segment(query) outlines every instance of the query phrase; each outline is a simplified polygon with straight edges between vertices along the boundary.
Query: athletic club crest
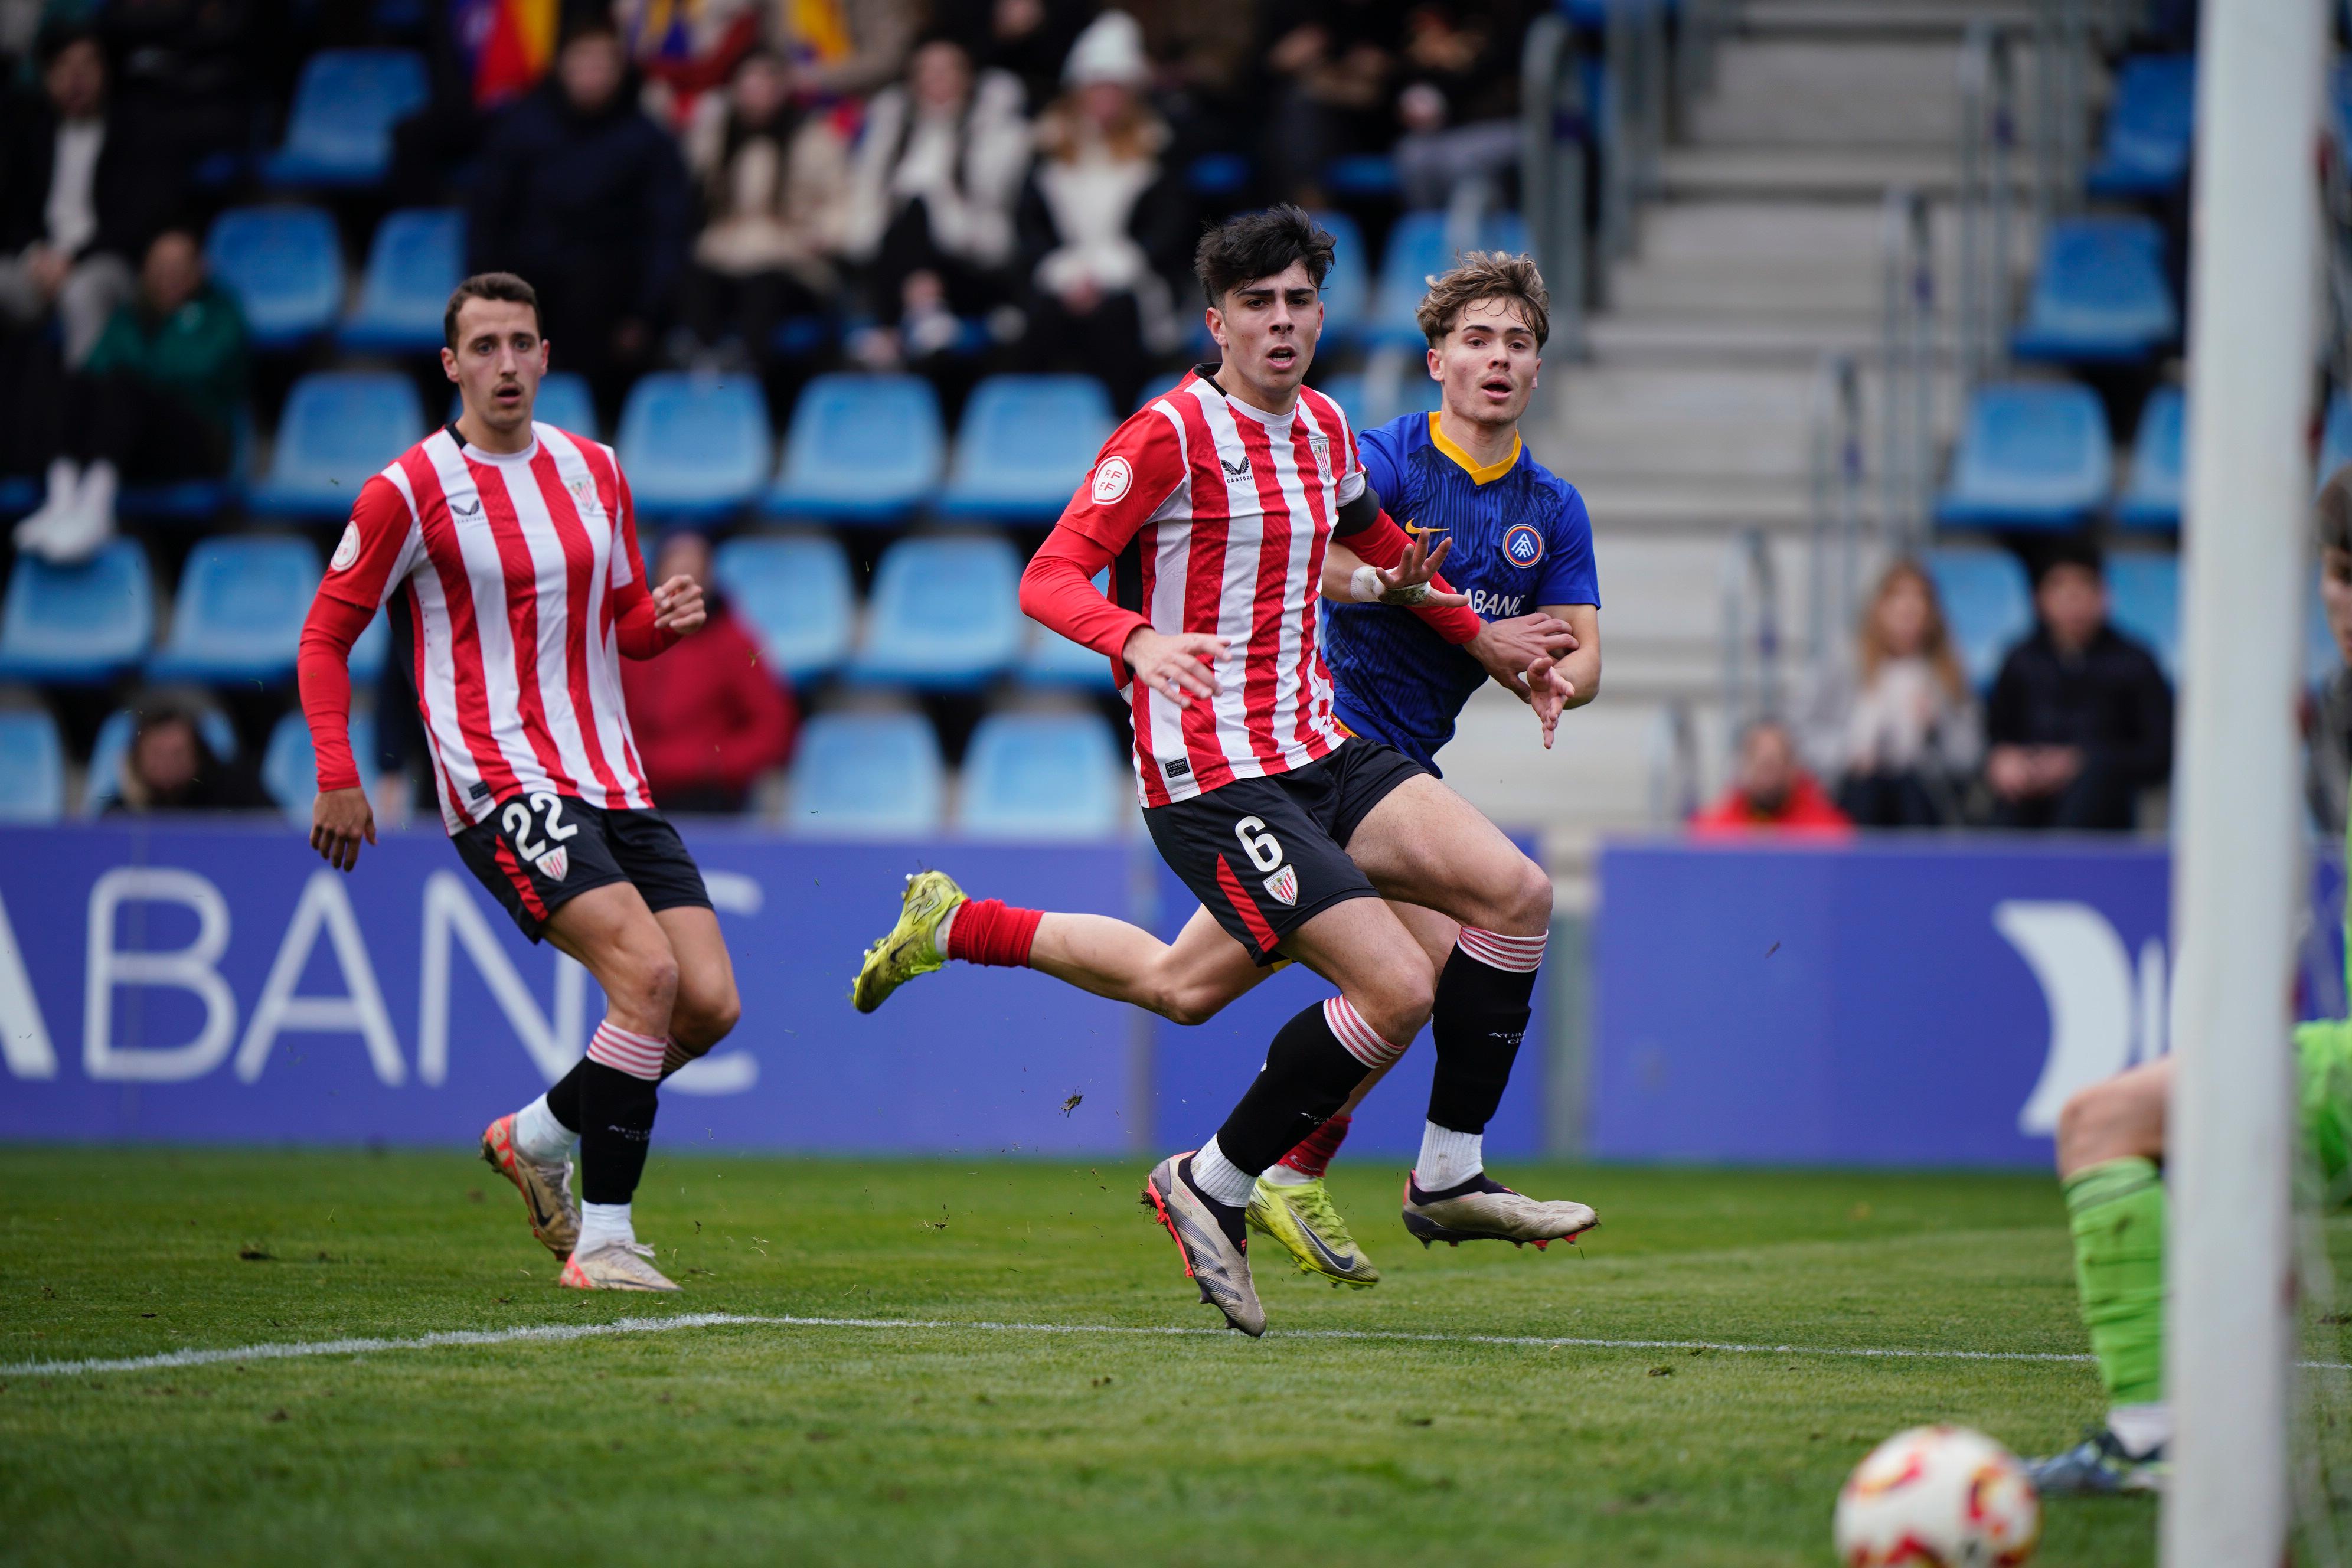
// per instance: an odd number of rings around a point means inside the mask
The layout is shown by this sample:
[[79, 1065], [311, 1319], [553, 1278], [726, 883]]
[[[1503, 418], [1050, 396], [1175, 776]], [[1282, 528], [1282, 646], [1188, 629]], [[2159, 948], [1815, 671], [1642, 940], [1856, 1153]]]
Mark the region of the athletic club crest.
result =
[[568, 873], [568, 855], [565, 848], [559, 846], [540, 856], [535, 863], [543, 875], [551, 880], [562, 882]]
[[1264, 879], [1263, 886], [1269, 895], [1286, 907], [1296, 907], [1298, 892], [1298, 880], [1294, 866], [1285, 865], [1278, 870]]
[[1521, 569], [1531, 568], [1542, 561], [1546, 552], [1545, 541], [1540, 531], [1530, 525], [1523, 523], [1513, 526], [1506, 532], [1502, 544], [1503, 552], [1511, 564]]
[[1332, 481], [1328, 458], [1329, 438], [1325, 436], [1316, 435], [1309, 437], [1308, 443], [1321, 480], [1327, 485]]

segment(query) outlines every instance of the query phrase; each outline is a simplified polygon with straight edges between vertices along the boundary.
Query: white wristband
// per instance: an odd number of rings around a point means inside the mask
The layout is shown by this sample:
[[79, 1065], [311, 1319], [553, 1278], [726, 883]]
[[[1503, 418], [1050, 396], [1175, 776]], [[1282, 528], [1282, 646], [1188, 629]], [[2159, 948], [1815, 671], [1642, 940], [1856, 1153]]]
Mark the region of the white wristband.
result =
[[1382, 597], [1386, 587], [1377, 568], [1366, 563], [1355, 569], [1350, 576], [1350, 593], [1354, 600], [1364, 603], [1378, 603]]

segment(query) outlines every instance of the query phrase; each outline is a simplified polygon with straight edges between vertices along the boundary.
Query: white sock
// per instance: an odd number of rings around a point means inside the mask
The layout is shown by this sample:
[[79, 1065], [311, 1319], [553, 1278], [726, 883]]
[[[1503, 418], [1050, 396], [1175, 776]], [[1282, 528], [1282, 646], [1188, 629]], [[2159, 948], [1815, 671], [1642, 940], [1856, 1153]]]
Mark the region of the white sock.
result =
[[930, 938], [935, 955], [943, 962], [950, 958], [950, 934], [953, 922], [963, 905], [958, 904], [940, 919], [932, 929]]
[[95, 556], [116, 533], [114, 509], [119, 479], [112, 464], [102, 460], [89, 465], [83, 472], [69, 506], [47, 535], [50, 559], [65, 563], [76, 563]]
[[1206, 1195], [1221, 1203], [1236, 1207], [1246, 1205], [1254, 1190], [1255, 1177], [1233, 1164], [1223, 1153], [1214, 1137], [1192, 1156], [1192, 1184]]
[[1317, 1179], [1279, 1162], [1262, 1173], [1261, 1179], [1275, 1186], [1294, 1187], [1308, 1184]]
[[583, 1203], [579, 1237], [574, 1253], [587, 1253], [611, 1242], [635, 1242], [630, 1204], [604, 1205]]
[[544, 1093], [516, 1113], [513, 1132], [514, 1146], [519, 1153], [538, 1163], [550, 1163], [568, 1158], [580, 1135], [564, 1126], [551, 1110]]
[[2108, 1426], [2129, 1454], [2136, 1458], [2144, 1458], [2159, 1446], [2168, 1444], [2173, 1436], [2173, 1425], [2168, 1403], [2158, 1402], [2111, 1407], [2107, 1419]]
[[1448, 1130], [1433, 1122], [1425, 1122], [1423, 1142], [1414, 1168], [1414, 1179], [1423, 1192], [1435, 1192], [1452, 1188], [1483, 1173], [1483, 1134]]

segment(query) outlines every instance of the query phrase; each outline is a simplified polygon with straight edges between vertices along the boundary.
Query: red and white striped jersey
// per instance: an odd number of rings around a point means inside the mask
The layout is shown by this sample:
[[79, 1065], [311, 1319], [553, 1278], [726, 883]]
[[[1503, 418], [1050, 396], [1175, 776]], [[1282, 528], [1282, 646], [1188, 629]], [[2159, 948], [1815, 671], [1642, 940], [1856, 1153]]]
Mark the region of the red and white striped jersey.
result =
[[320, 592], [370, 610], [389, 604], [414, 629], [415, 689], [446, 827], [454, 835], [517, 795], [550, 793], [614, 810], [653, 806], [629, 725], [619, 675], [615, 595], [641, 579], [630, 492], [611, 448], [539, 423], [532, 447], [518, 454], [492, 454], [462, 443], [446, 427], [412, 447], [363, 487]]
[[1323, 563], [1339, 509], [1362, 493], [1366, 484], [1352, 433], [1335, 402], [1303, 387], [1290, 415], [1278, 416], [1248, 406], [1194, 373], [1131, 417], [1111, 436], [1060, 522], [1116, 553], [1110, 596], [1162, 632], [1221, 636], [1227, 645], [1213, 700], [1180, 708], [1118, 668], [1119, 688], [1130, 703], [1139, 788], [1146, 807], [1192, 798], [1237, 779], [1286, 773], [1329, 753], [1345, 736], [1332, 715], [1332, 686], [1319, 649], [1318, 594]]

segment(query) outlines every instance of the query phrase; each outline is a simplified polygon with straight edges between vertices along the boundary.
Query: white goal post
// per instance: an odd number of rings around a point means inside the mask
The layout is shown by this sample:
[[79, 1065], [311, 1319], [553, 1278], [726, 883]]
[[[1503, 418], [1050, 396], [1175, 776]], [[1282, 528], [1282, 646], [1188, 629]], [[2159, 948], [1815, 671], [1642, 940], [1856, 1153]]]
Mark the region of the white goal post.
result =
[[2312, 483], [2305, 447], [2314, 366], [2319, 106], [2328, 48], [2326, 0], [2202, 0], [2189, 296], [2189, 479], [2183, 540], [2186, 584], [2181, 722], [2178, 731], [2172, 911], [2179, 969], [2174, 1015], [2178, 1075], [2170, 1110], [2168, 1382], [2175, 1415], [2174, 1475], [2162, 1509], [2161, 1561], [2169, 1568], [2279, 1568], [2288, 1534], [2287, 1442], [2293, 1336], [2290, 1165], [2295, 1135], [2286, 1041], [2298, 874], [2299, 765], [2293, 704], [2302, 638]]

